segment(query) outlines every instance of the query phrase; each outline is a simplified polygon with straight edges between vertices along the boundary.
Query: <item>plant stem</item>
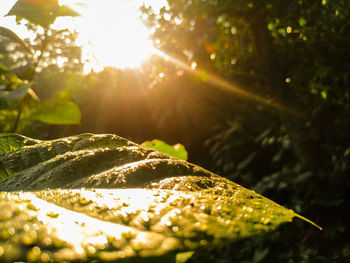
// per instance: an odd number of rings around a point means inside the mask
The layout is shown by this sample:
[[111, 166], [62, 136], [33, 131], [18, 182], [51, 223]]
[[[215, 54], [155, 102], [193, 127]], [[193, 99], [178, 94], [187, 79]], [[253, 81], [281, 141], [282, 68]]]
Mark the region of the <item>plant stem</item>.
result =
[[[44, 38], [42, 41], [42, 43], [39, 57], [38, 57], [37, 61], [34, 66], [33, 70], [35, 76], [35, 71], [41, 61], [43, 57], [43, 54], [48, 44], [48, 28], [45, 28], [44, 34]], [[17, 131], [19, 123], [21, 118], [22, 112], [22, 104], [20, 104], [18, 108], [18, 111], [14, 125], [14, 126], [11, 131], [11, 132], [15, 133]]]
[[13, 129], [10, 131], [13, 133], [15, 133], [17, 130], [20, 120], [22, 112], [22, 106], [20, 103], [18, 110], [18, 111], [15, 122]]

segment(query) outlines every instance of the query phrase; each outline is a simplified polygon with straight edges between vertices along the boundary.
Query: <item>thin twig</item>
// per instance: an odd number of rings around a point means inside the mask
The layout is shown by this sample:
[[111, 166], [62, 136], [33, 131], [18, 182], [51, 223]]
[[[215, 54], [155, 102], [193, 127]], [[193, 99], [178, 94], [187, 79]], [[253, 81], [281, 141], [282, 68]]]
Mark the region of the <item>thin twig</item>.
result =
[[13, 129], [10, 131], [13, 133], [15, 133], [17, 130], [20, 120], [22, 113], [22, 104], [20, 104], [18, 108], [18, 111], [15, 122]]

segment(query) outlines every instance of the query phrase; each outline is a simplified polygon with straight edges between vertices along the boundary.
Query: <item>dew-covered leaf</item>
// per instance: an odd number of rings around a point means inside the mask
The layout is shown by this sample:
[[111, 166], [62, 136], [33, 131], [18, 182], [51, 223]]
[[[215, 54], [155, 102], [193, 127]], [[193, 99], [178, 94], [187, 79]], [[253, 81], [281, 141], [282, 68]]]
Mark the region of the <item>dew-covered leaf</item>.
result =
[[190, 163], [151, 149], [143, 147], [115, 135], [103, 135], [84, 134], [51, 141], [40, 141], [30, 140], [26, 145], [20, 142], [26, 138], [15, 135], [6, 135], [7, 141], [12, 136], [19, 141], [19, 146], [12, 151], [4, 151], [0, 156], [1, 167], [5, 167], [8, 175], [0, 184], [0, 223], [0, 249], [6, 253], [0, 254], [0, 261], [10, 262], [17, 261], [35, 262], [39, 261], [70, 262], [74, 261], [155, 262], [158, 258], [165, 262], [176, 262], [176, 253], [196, 250], [200, 248], [217, 246], [270, 231], [282, 224], [300, 216], [266, 198], [231, 181]]

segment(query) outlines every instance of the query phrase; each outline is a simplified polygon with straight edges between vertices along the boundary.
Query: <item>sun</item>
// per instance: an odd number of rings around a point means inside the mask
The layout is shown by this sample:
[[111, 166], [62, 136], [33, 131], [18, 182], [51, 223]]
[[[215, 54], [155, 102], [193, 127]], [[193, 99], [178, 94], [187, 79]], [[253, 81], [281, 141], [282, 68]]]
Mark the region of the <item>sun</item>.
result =
[[148, 37], [150, 32], [141, 21], [135, 1], [105, 0], [90, 0], [85, 2], [85, 6], [82, 10], [81, 26], [80, 27], [80, 40], [83, 44], [83, 55], [86, 59], [86, 65], [87, 69], [92, 69], [96, 71], [100, 70], [104, 67], [129, 68], [133, 68], [138, 66], [151, 55], [154, 49], [151, 41]]
[[[139, 11], [140, 5], [145, 4], [152, 7], [156, 13], [168, 3], [164, 0], [59, 0], [60, 5], [68, 5], [81, 14], [79, 18], [58, 18], [53, 26], [56, 29], [61, 29], [68, 28], [79, 33], [77, 44], [82, 47], [82, 57], [84, 62], [86, 74], [92, 70], [99, 71], [105, 67], [128, 68], [133, 68], [139, 66], [152, 54], [156, 52], [149, 37], [150, 31], [142, 22], [140, 18]], [[17, 0], [0, 0], [2, 8], [0, 10], [0, 25], [6, 26], [12, 29], [22, 37], [28, 37], [28, 32], [23, 28], [18, 28], [13, 17], [1, 17], [14, 5]]]

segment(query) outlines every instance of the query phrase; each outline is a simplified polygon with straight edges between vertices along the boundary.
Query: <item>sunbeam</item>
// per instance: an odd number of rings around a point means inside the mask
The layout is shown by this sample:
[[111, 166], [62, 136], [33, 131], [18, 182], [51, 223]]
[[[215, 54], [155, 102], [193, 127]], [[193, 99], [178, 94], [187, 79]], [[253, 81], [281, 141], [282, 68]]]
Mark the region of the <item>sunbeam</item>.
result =
[[222, 89], [230, 91], [238, 95], [265, 105], [271, 107], [276, 108], [277, 110], [285, 112], [291, 115], [300, 117], [301, 114], [292, 109], [286, 107], [277, 102], [276, 102], [271, 99], [267, 99], [252, 93], [241, 88], [236, 84], [227, 81], [216, 75], [212, 73], [208, 72], [203, 73], [200, 69], [193, 68], [184, 62], [165, 53], [155, 48], [153, 50], [153, 54], [161, 57], [166, 60], [180, 67], [190, 73], [200, 78], [213, 85]]

